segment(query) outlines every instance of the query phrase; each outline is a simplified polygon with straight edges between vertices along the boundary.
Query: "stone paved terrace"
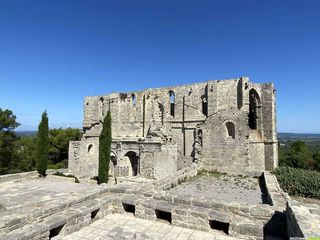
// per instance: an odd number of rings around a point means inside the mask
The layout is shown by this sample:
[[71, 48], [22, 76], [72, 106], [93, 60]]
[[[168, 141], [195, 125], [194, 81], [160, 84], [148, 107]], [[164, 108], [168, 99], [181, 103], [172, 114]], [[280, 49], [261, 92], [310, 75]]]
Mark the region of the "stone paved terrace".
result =
[[236, 176], [219, 174], [207, 174], [209, 175], [198, 176], [179, 185], [175, 187], [168, 190], [168, 193], [179, 195], [185, 197], [195, 197], [201, 199], [213, 199], [217, 201], [217, 202], [226, 203], [253, 204], [262, 204], [262, 192], [260, 187], [258, 178]]
[[[83, 182], [79, 184], [74, 183], [74, 179], [47, 175], [45, 179], [37, 178], [26, 178], [15, 181], [2, 182], [0, 190], [0, 239], [6, 240], [11, 239], [30, 240], [47, 239], [51, 237], [58, 239], [77, 239], [77, 236], [83, 239], [133, 239], [136, 235], [136, 239], [231, 239], [235, 237], [243, 239], [262, 239], [267, 236], [273, 236], [272, 232], [276, 229], [285, 228], [285, 216], [281, 213], [285, 207], [286, 202], [280, 191], [273, 175], [266, 172], [262, 175], [266, 186], [266, 191], [271, 204], [262, 204], [259, 179], [255, 178], [203, 172], [196, 176], [196, 171], [190, 171], [187, 175], [182, 174], [166, 180], [167, 183], [160, 182], [156, 184], [152, 181], [145, 181], [135, 178], [130, 181], [118, 181], [118, 184], [98, 185]], [[127, 216], [128, 212], [134, 213], [135, 217]], [[180, 231], [184, 234], [180, 236], [173, 235]], [[251, 203], [246, 203], [247, 198], [253, 199]]]
[[225, 235], [222, 233], [212, 230], [212, 232], [204, 232], [171, 225], [164, 221], [153, 221], [137, 218], [129, 214], [113, 214], [105, 216], [104, 218], [98, 220], [76, 232], [64, 237], [58, 237], [55, 239], [68, 240], [91, 240], [128, 239], [143, 239], [158, 240], [162, 239], [173, 240], [220, 240], [237, 239]]
[[0, 213], [0, 217], [5, 212], [9, 211], [26, 212], [31, 211], [35, 208], [40, 208], [49, 204], [65, 202], [69, 200], [71, 201], [80, 197], [85, 193], [87, 193], [95, 189], [99, 189], [97, 185], [87, 184], [78, 184], [74, 183], [74, 178], [59, 177], [51, 175], [49, 175], [45, 178], [29, 179], [24, 179], [20, 181], [12, 181], [1, 183], [0, 194], [0, 204], [1, 208]]

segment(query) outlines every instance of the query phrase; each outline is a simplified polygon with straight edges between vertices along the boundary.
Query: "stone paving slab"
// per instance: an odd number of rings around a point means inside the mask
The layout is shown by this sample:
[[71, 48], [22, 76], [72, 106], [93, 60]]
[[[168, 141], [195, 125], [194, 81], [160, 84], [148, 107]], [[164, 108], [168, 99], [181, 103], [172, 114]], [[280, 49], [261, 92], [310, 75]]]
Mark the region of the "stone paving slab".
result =
[[48, 175], [46, 178], [28, 179], [23, 180], [25, 181], [13, 181], [5, 182], [1, 183], [0, 192], [0, 207], [1, 205], [0, 216], [7, 211], [18, 211], [20, 210], [24, 212], [32, 211], [34, 209], [38, 209], [49, 204], [64, 202], [69, 199], [70, 200], [77, 198], [84, 194], [97, 188], [97, 186], [89, 184], [78, 184], [69, 180], [72, 178], [58, 177]]
[[104, 217], [83, 228], [76, 232], [64, 237], [57, 236], [55, 239], [72, 240], [76, 240], [81, 239], [86, 240], [121, 239], [158, 240], [162, 239], [171, 240], [220, 240], [224, 239], [235, 240], [235, 239], [217, 231], [205, 232], [180, 227], [171, 225], [165, 221], [153, 221], [137, 218], [130, 214], [112, 214]]

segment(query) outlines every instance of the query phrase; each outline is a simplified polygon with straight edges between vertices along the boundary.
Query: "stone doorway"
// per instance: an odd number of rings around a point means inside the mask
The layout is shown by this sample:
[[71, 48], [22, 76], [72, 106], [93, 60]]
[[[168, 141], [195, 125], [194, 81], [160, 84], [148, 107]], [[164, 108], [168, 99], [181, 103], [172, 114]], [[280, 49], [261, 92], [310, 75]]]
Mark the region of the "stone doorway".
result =
[[129, 173], [129, 176], [137, 176], [139, 173], [139, 157], [136, 152], [132, 151], [130, 151], [126, 153], [125, 156], [129, 158], [131, 167], [131, 169], [129, 167], [129, 171], [131, 170], [132, 172], [132, 174]]

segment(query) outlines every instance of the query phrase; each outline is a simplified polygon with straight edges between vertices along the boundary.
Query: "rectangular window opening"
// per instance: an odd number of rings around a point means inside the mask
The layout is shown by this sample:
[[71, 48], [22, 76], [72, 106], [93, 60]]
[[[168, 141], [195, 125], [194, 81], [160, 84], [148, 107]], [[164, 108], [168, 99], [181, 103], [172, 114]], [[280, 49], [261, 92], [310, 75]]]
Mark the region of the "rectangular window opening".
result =
[[64, 225], [64, 224], [57, 227], [50, 230], [49, 235], [49, 239], [50, 239], [58, 235], [59, 235], [59, 234], [64, 226]]
[[209, 220], [209, 224], [211, 228], [212, 229], [222, 231], [227, 234], [228, 234], [229, 230], [229, 223], [226, 223], [218, 221], [213, 220]]
[[99, 208], [91, 212], [91, 219], [94, 219], [99, 211], [101, 209]]
[[170, 105], [170, 115], [174, 117], [175, 115], [175, 105], [176, 104], [172, 103]]
[[130, 204], [122, 203], [124, 211], [128, 212], [133, 213], [134, 216], [135, 214], [135, 205]]
[[172, 216], [170, 212], [167, 212], [159, 210], [155, 210], [155, 212], [157, 219], [159, 219], [167, 221], [171, 224], [172, 222]]

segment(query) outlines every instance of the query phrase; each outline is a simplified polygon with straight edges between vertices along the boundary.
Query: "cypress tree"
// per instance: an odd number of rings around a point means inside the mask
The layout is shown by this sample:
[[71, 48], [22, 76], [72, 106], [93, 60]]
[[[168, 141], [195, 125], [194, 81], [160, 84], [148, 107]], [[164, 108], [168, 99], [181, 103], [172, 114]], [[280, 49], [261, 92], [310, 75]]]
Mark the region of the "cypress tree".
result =
[[49, 135], [48, 118], [46, 110], [42, 115], [42, 118], [40, 123], [38, 127], [37, 140], [37, 148], [36, 155], [37, 153], [36, 167], [38, 172], [41, 176], [45, 176], [47, 168], [48, 160], [49, 139]]
[[103, 128], [99, 138], [99, 163], [98, 178], [98, 182], [99, 184], [108, 182], [109, 168], [111, 149], [112, 136], [111, 127], [111, 115], [110, 110], [109, 110], [103, 122]]

